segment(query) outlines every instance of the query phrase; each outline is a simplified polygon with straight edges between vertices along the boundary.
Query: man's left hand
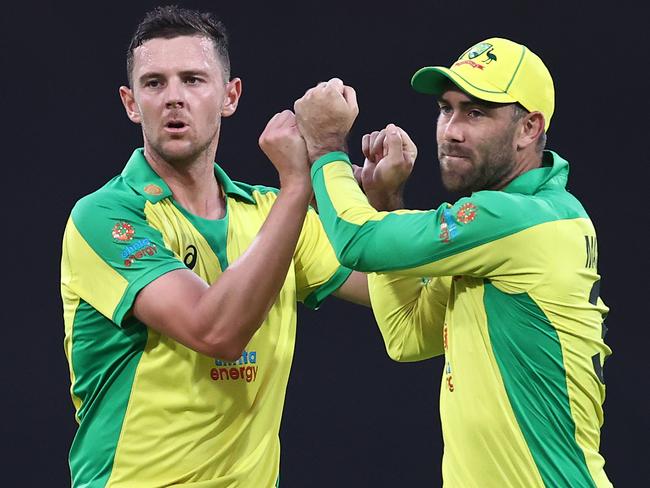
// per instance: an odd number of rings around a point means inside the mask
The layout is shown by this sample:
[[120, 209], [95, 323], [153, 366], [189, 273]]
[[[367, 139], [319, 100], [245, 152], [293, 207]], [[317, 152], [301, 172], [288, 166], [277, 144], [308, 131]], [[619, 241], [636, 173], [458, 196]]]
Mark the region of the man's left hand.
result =
[[417, 155], [417, 147], [404, 130], [393, 124], [388, 124], [385, 129], [364, 135], [362, 139], [362, 152], [366, 158], [363, 167], [353, 165], [355, 177], [363, 189], [371, 205], [378, 210], [395, 210], [403, 207], [402, 193], [405, 183], [412, 171]]

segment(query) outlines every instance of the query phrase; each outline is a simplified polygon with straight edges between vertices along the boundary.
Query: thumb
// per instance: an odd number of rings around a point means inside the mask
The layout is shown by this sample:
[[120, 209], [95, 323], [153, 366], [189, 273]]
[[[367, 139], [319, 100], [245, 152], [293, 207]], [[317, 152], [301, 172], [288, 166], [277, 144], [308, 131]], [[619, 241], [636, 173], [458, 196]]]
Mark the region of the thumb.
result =
[[355, 164], [352, 164], [353, 173], [354, 177], [359, 185], [361, 185], [362, 171], [362, 167], [359, 166]]

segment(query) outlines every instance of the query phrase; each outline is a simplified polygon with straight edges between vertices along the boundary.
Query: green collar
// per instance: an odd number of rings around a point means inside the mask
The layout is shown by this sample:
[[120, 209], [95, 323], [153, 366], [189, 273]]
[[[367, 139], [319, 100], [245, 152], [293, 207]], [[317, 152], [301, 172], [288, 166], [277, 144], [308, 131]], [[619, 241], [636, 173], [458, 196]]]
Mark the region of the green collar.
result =
[[[171, 197], [172, 193], [168, 186], [165, 182], [151, 167], [144, 156], [144, 152], [143, 148], [138, 148], [133, 153], [122, 172], [122, 176], [129, 186], [138, 193], [154, 204], [165, 198]], [[226, 194], [233, 197], [239, 197], [251, 203], [257, 203], [254, 199], [229, 178], [227, 174], [215, 163], [214, 166], [214, 174]]]
[[569, 170], [569, 163], [553, 151], [544, 151], [541, 167], [523, 173], [506, 186], [502, 191], [510, 193], [516, 193], [532, 195], [536, 193], [543, 187], [556, 187], [565, 188], [567, 183]]

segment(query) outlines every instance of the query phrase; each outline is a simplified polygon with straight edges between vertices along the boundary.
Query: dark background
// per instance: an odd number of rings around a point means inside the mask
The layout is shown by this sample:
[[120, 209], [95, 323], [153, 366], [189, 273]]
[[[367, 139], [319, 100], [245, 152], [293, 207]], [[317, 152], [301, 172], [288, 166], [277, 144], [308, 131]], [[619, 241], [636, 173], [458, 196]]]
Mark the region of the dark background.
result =
[[[361, 112], [351, 135], [351, 156], [360, 159], [360, 136], [393, 121], [407, 130], [419, 147], [419, 158], [406, 194], [407, 207], [426, 209], [453, 198], [441, 188], [435, 156], [435, 101], [409, 89], [410, 75], [423, 65], [449, 64], [470, 45], [491, 36], [503, 36], [525, 44], [542, 57], [554, 77], [557, 95], [548, 145], [572, 162], [569, 189], [582, 201], [598, 229], [603, 298], [611, 308], [607, 341], [615, 352], [606, 365], [607, 394], [602, 442], [607, 472], [616, 486], [647, 486], [650, 479], [647, 443], [649, 429], [648, 319], [640, 314], [648, 293], [648, 209], [646, 183], [648, 174], [647, 13], [616, 1], [601, 8], [567, 2], [348, 2], [180, 2], [186, 6], [215, 11], [230, 30], [232, 71], [243, 80], [243, 97], [236, 115], [224, 122], [217, 158], [234, 179], [276, 186], [277, 174], [256, 145], [258, 136], [273, 113], [292, 107], [293, 101], [316, 82], [338, 76], [357, 89]], [[128, 122], [118, 98], [118, 87], [125, 82], [125, 49], [137, 23], [154, 2], [21, 3], [3, 7], [0, 23], [2, 54], [2, 133], [4, 200], [3, 250], [9, 273], [4, 292], [2, 363], [4, 394], [2, 409], [3, 478], [22, 480], [13, 486], [69, 486], [67, 452], [75, 429], [67, 366], [63, 350], [63, 326], [58, 281], [61, 237], [67, 216], [75, 201], [121, 171], [133, 148], [142, 144], [139, 128]], [[296, 350], [283, 418], [282, 487], [375, 487], [440, 486], [442, 444], [437, 406], [442, 359], [402, 365], [388, 359], [370, 311], [331, 298], [317, 313], [301, 308]]]

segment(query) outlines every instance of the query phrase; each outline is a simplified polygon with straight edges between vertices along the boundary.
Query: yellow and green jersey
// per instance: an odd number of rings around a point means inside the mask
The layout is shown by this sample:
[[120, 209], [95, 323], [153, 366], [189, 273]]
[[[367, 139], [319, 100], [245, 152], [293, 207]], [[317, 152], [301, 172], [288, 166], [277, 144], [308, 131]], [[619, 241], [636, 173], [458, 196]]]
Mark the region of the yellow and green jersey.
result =
[[592, 223], [579, 201], [565, 189], [569, 164], [551, 151], [544, 153], [543, 166], [520, 175], [502, 191], [481, 191], [431, 211], [376, 212], [368, 203], [354, 179], [346, 153], [325, 154], [311, 169], [321, 220], [342, 264], [361, 271], [376, 273], [369, 278], [372, 306], [389, 353], [395, 360], [414, 361], [444, 354], [440, 407], [444, 441], [443, 478], [446, 488], [610, 487], [599, 448], [605, 390], [601, 366], [611, 351], [605, 343], [603, 319], [608, 310], [599, 297], [596, 235]]
[[283, 288], [265, 320], [237, 361], [228, 362], [202, 355], [142, 324], [129, 313], [139, 290], [166, 272], [188, 267], [210, 284], [248, 248], [265, 220], [277, 196], [277, 190], [234, 182], [215, 164], [215, 174], [226, 197], [226, 216], [219, 220], [206, 220], [189, 213], [173, 199], [170, 189], [149, 166], [141, 149], [135, 151], [121, 174], [76, 204], [67, 223], [63, 244], [61, 287], [65, 322], [65, 349], [70, 368], [72, 397], [79, 426], [70, 450], [70, 466], [74, 487], [158, 487], [181, 486], [220, 488], [276, 486], [279, 468], [279, 428], [294, 346], [297, 300], [313, 308], [345, 281], [351, 270], [340, 267], [314, 210], [309, 210]]

